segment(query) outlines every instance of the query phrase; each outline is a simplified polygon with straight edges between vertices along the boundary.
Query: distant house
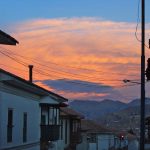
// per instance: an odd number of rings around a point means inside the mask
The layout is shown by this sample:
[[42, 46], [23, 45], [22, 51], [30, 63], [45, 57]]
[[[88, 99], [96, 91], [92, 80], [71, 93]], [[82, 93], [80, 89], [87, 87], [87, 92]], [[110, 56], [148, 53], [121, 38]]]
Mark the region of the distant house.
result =
[[115, 130], [114, 132], [116, 136], [115, 137], [115, 149], [118, 150], [122, 149], [125, 150], [131, 150], [135, 149], [133, 150], [138, 150], [139, 148], [139, 142], [137, 137], [133, 132], [132, 130], [127, 132], [128, 131], [119, 131]]
[[127, 134], [128, 144], [128, 150], [139, 150], [139, 142], [136, 136], [132, 134]]
[[128, 133], [124, 131], [125, 132], [121, 131], [114, 131], [115, 135], [116, 135], [115, 140], [115, 149], [119, 150], [120, 149], [127, 149], [128, 147], [128, 136], [131, 134], [128, 134]]
[[77, 150], [81, 150], [79, 149], [86, 150], [110, 150], [115, 148], [115, 137], [114, 133], [107, 129], [94, 122], [90, 120], [82, 120], [81, 122], [82, 138], [82, 143], [78, 145]]
[[150, 116], [146, 117], [145, 121], [145, 125], [146, 129], [145, 128], [146, 132], [145, 134], [146, 136], [146, 143], [150, 143]]
[[6, 33], [0, 30], [0, 44], [11, 45], [15, 45], [19, 43], [17, 40]]
[[60, 132], [60, 107], [67, 106], [63, 103], [68, 100], [58, 95], [38, 86], [15, 75], [1, 69], [0, 70], [0, 150], [15, 150], [19, 149], [30, 150], [47, 150], [52, 148], [56, 150], [59, 144]]
[[145, 148], [150, 149], [150, 116], [147, 116], [145, 120]]
[[64, 107], [60, 109], [62, 111], [60, 111], [61, 127], [61, 131], [60, 129], [61, 135], [62, 145], [65, 145], [62, 148], [66, 150], [76, 150], [77, 145], [81, 143], [82, 142], [81, 131], [81, 121], [84, 117], [82, 115], [75, 111], [70, 108], [66, 107]]

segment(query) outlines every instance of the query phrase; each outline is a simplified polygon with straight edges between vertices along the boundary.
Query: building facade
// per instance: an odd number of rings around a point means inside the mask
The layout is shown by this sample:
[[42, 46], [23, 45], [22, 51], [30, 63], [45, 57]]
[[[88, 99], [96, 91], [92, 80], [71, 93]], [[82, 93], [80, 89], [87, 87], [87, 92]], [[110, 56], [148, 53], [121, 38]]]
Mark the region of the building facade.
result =
[[59, 119], [59, 108], [66, 105], [62, 103], [68, 100], [56, 94], [46, 90], [36, 85], [14, 75], [1, 69], [0, 72], [0, 150], [15, 149], [13, 150], [19, 149], [36, 150], [40, 149], [43, 150], [47, 150], [51, 147], [58, 144], [59, 138], [59, 132], [60, 128]]
[[80, 149], [85, 150], [110, 150], [115, 149], [115, 134], [106, 128], [105, 128], [98, 124], [90, 120], [82, 120], [81, 122], [82, 138], [82, 143], [81, 143], [77, 146], [77, 150], [82, 150]]
[[81, 143], [82, 142], [81, 131], [81, 121], [84, 117], [80, 114], [72, 109], [67, 107], [63, 107], [65, 108], [61, 108], [60, 116], [61, 128], [61, 140], [63, 141], [64, 149], [67, 150], [76, 150], [77, 145]]

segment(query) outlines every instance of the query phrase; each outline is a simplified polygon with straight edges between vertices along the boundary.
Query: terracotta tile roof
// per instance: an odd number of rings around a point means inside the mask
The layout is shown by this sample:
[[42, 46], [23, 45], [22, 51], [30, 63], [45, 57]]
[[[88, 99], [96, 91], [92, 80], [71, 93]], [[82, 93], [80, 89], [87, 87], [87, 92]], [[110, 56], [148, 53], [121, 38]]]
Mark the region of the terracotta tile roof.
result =
[[112, 131], [98, 124], [91, 120], [81, 120], [81, 128], [83, 131], [87, 131], [89, 133], [112, 133]]
[[64, 116], [74, 117], [78, 119], [82, 119], [85, 117], [83, 115], [76, 111], [68, 107], [62, 107], [60, 108], [61, 112], [60, 115], [63, 116]]

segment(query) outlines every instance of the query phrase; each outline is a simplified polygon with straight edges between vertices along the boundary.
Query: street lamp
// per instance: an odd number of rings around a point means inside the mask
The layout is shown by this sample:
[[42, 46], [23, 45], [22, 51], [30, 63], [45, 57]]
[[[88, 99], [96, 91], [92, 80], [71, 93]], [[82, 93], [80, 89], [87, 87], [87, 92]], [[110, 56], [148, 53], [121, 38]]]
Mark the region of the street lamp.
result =
[[129, 82], [130, 83], [141, 84], [140, 82], [132, 81], [133, 80], [124, 79], [123, 81], [124, 83], [128, 83]]

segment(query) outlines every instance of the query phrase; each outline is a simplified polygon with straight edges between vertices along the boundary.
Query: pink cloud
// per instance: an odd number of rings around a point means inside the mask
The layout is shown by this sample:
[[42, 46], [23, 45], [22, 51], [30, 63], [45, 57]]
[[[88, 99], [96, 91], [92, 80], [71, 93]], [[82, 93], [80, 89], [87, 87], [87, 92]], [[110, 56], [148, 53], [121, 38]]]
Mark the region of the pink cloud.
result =
[[[134, 36], [136, 23], [116, 22], [103, 20], [98, 18], [59, 18], [57, 19], [44, 19], [32, 20], [24, 22], [17, 24], [13, 27], [14, 33], [14, 37], [19, 40], [20, 44], [16, 47], [12, 47], [6, 46], [4, 47], [11, 49], [13, 52], [36, 59], [41, 62], [48, 66], [53, 71], [49, 71], [50, 76], [48, 77], [35, 74], [34, 75], [36, 79], [49, 79], [67, 78], [85, 80], [89, 80], [92, 82], [97, 82], [115, 86], [123, 83], [121, 83], [108, 80], [115, 80], [127, 78], [133, 79], [135, 78], [139, 78], [140, 50], [140, 43], [138, 43]], [[27, 78], [27, 74], [28, 70], [24, 67], [23, 69], [27, 70], [23, 72], [11, 68], [11, 66], [15, 66], [20, 69], [22, 66], [3, 56], [1, 56], [1, 60], [6, 62], [6, 65], [10, 65], [10, 69], [8, 66], [7, 68], [15, 73]], [[29, 64], [30, 63], [34, 64], [35, 68], [40, 66], [28, 60], [24, 60]], [[76, 69], [72, 69], [71, 67], [80, 68], [85, 68], [91, 70], [91, 71]], [[77, 75], [71, 75], [65, 72], [70, 72]], [[56, 63], [60, 65], [51, 64]], [[88, 75], [88, 78], [84, 77]], [[67, 66], [72, 66], [70, 67], [65, 67]], [[103, 79], [105, 81], [100, 81]], [[136, 76], [129, 76], [134, 75]]]

